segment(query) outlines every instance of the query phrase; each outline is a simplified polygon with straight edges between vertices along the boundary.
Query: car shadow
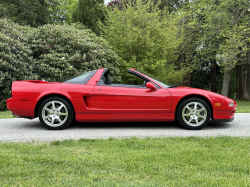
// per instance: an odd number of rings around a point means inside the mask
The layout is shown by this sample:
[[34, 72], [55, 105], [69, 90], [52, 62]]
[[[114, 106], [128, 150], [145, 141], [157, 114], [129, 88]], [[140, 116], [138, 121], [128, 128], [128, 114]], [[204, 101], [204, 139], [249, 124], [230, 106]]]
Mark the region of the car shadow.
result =
[[30, 122], [24, 123], [21, 124], [23, 125], [19, 125], [18, 128], [23, 129], [25, 128], [28, 129], [43, 130], [47, 128], [45, 127], [37, 120], [30, 120]]
[[231, 122], [219, 122], [221, 123], [215, 122], [211, 120], [207, 127], [213, 129], [226, 129], [232, 127], [234, 124]]
[[116, 128], [114, 129], [121, 128], [151, 128], [181, 128], [180, 124], [176, 121], [172, 122], [75, 122], [68, 128]]
[[[71, 124], [67, 129], [73, 129], [71, 130], [78, 129], [98, 129], [100, 128], [105, 129], [137, 129], [158, 129], [156, 128], [163, 129], [172, 129], [187, 130], [181, 126], [177, 120], [176, 120], [172, 122], [76, 122], [76, 121]], [[225, 129], [229, 128], [234, 124], [225, 122], [223, 123], [216, 123], [211, 120], [207, 126], [202, 129], [202, 130], [211, 129]], [[43, 130], [47, 129], [37, 120], [35, 121], [32, 120], [32, 122], [26, 123], [18, 127], [22, 128], [30, 129]]]
[[[187, 129], [183, 128], [177, 120], [176, 120], [172, 122], [94, 122], [90, 123], [76, 122], [72, 123], [68, 128], [73, 129], [91, 128], [95, 129], [102, 128], [108, 128], [120, 129], [125, 128], [136, 129], [140, 128], [155, 129], [159, 128], [170, 129], [181, 129], [185, 130]], [[231, 123], [216, 123], [211, 120], [207, 126], [203, 128], [203, 130], [208, 129], [224, 129], [229, 128], [231, 127]]]

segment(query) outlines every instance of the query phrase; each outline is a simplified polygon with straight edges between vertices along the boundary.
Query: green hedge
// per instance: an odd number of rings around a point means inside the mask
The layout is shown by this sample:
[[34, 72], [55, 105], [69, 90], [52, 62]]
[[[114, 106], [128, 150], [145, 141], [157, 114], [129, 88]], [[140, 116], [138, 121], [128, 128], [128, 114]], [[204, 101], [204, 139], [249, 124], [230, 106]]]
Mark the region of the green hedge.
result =
[[27, 30], [23, 27], [13, 23], [5, 19], [0, 19], [0, 110], [6, 110], [6, 99], [11, 96], [11, 85], [12, 81], [17, 80], [34, 79], [36, 78], [32, 64], [33, 64], [32, 52], [29, 47], [28, 42], [28, 35], [26, 34]]
[[[113, 52], [105, 40], [97, 36], [89, 30], [85, 29], [79, 25], [46, 25], [36, 28], [32, 28], [27, 26], [23, 27], [13, 23], [5, 19], [0, 19], [0, 110], [6, 110], [6, 99], [11, 97], [11, 83], [16, 80], [39, 79], [43, 79], [49, 81], [57, 81], [64, 80], [68, 77], [82, 73], [87, 71], [104, 67], [110, 68], [114, 74], [112, 75], [119, 75], [119, 68], [120, 59], [114, 51]], [[117, 82], [121, 82], [121, 77], [111, 75], [113, 81]]]
[[[97, 36], [89, 30], [85, 29], [77, 29], [77, 25], [71, 25], [73, 26], [65, 25], [64, 26], [58, 25], [46, 25], [33, 30], [30, 36], [31, 40], [31, 48], [33, 52], [33, 57], [36, 61], [35, 72], [39, 72], [39, 79], [45, 79], [51, 81], [59, 81], [63, 78], [87, 71], [100, 68], [101, 67], [108, 67], [117, 73], [119, 72], [118, 66], [119, 64], [119, 58], [116, 53], [112, 51], [105, 40]], [[119, 81], [120, 77], [113, 77], [114, 81]]]

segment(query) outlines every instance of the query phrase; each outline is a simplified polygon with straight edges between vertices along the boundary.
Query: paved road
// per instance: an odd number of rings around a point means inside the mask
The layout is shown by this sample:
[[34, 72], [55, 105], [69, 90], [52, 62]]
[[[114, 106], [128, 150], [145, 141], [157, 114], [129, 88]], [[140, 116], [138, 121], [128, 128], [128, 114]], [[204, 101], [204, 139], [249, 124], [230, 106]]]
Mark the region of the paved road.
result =
[[137, 137], [177, 137], [197, 136], [201, 137], [214, 136], [227, 136], [246, 137], [250, 136], [250, 113], [245, 114], [241, 113], [237, 113], [233, 122], [229, 123], [215, 123], [211, 121], [208, 126], [201, 130], [196, 131], [186, 130], [181, 127], [177, 122], [168, 122], [128, 123], [75, 123], [66, 129], [57, 131], [48, 130], [41, 125], [38, 119], [31, 120], [25, 119], [0, 119], [0, 141], [18, 142], [39, 141], [47, 141], [67, 139], [74, 139], [89, 138], [91, 139], [116, 137], [114, 138]]

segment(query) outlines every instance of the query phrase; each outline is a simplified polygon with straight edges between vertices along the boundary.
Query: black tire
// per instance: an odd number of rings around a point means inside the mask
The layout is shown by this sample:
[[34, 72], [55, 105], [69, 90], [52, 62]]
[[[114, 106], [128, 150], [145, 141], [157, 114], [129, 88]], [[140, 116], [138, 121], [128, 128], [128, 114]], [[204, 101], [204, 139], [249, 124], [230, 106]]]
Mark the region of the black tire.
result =
[[70, 125], [74, 118], [74, 114], [73, 109], [70, 103], [66, 100], [62, 98], [58, 97], [50, 97], [42, 102], [40, 106], [39, 105], [38, 115], [40, 122], [47, 128], [51, 130], [59, 130], [64, 129], [68, 126]]
[[[211, 117], [211, 110], [208, 104], [203, 100], [199, 98], [193, 97], [182, 101], [177, 109], [177, 118], [180, 124], [185, 128], [189, 130], [197, 130], [201, 129], [206, 126], [209, 122]], [[196, 110], [195, 108], [196, 105]]]

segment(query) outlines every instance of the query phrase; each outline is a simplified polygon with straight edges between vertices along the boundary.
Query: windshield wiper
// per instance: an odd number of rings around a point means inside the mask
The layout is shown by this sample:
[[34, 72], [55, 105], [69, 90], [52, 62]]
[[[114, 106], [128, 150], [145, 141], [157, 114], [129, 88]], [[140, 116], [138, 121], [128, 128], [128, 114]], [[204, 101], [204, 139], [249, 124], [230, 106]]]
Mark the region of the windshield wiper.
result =
[[167, 88], [171, 88], [180, 87], [180, 86], [176, 84], [177, 85], [173, 85]]

